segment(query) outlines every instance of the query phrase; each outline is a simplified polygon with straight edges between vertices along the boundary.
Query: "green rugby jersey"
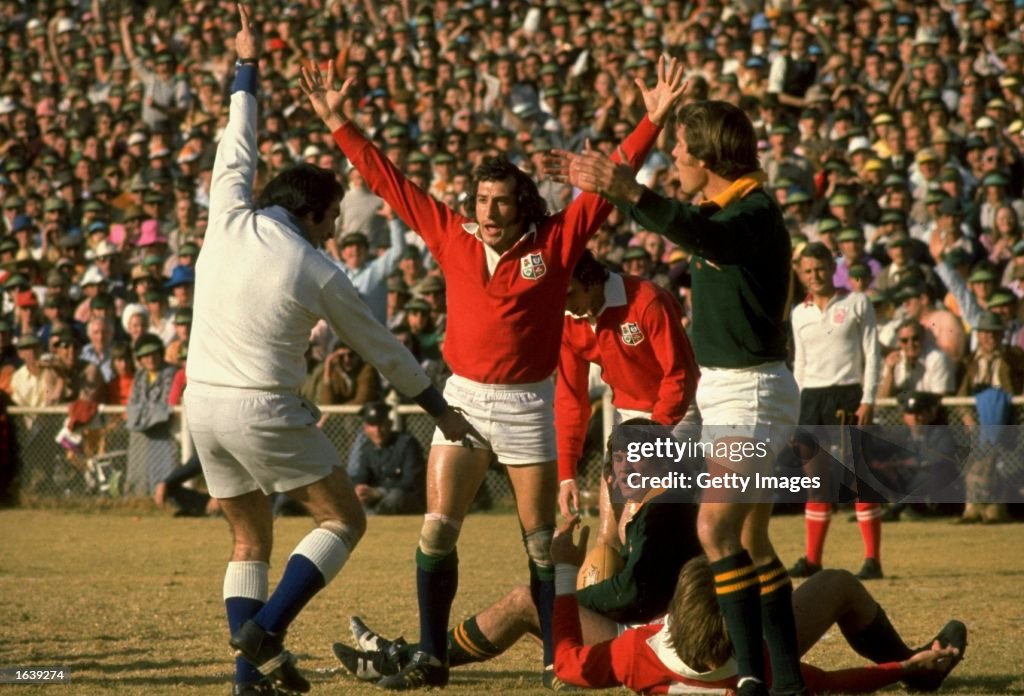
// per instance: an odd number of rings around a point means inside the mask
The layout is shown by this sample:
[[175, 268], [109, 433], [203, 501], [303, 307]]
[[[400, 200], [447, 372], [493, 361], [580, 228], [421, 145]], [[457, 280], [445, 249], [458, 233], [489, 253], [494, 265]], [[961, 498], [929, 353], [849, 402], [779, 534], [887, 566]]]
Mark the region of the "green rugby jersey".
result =
[[616, 203], [644, 228], [658, 232], [694, 255], [691, 263], [693, 319], [691, 337], [699, 366], [726, 368], [744, 368], [786, 359], [787, 320], [790, 301], [791, 242], [778, 205], [760, 186], [760, 177], [748, 176], [738, 180], [723, 194], [699, 206], [666, 199], [646, 189], [636, 204]]

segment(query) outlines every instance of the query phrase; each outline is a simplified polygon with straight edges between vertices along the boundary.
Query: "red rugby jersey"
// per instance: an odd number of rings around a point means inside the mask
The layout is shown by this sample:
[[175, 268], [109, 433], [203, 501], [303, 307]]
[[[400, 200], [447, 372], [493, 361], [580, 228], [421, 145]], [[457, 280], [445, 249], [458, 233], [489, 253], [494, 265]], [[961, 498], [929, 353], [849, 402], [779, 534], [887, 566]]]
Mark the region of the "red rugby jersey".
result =
[[[594, 645], [583, 645], [576, 598], [572, 595], [556, 596], [553, 624], [555, 648], [554, 664], [556, 675], [565, 683], [590, 688], [607, 688], [622, 685], [637, 693], [682, 693], [700, 691], [734, 693], [736, 682], [735, 672], [724, 678], [709, 680], [685, 676], [669, 669], [653, 648], [659, 641], [653, 640], [662, 628], [657, 624], [627, 629], [617, 638]], [[902, 669], [898, 661], [846, 669], [827, 671], [801, 662], [801, 670], [809, 694], [840, 693], [869, 693], [900, 681]]]
[[605, 307], [593, 328], [588, 320], [565, 315], [555, 394], [555, 409], [559, 472], [559, 480], [574, 479], [591, 411], [588, 390], [589, 362], [602, 366], [602, 378], [613, 389], [613, 403], [619, 408], [650, 412], [654, 421], [671, 426], [682, 419], [695, 394], [699, 372], [691, 345], [681, 325], [681, 314], [678, 302], [666, 291], [648, 280], [631, 276], [621, 276], [627, 301], [624, 305]]
[[[527, 233], [503, 256], [489, 279], [483, 243], [463, 228], [473, 221], [436, 200], [414, 185], [350, 122], [335, 131], [332, 136], [375, 194], [383, 198], [400, 218], [422, 237], [446, 276], [448, 321], [443, 353], [454, 374], [486, 384], [519, 384], [539, 382], [550, 377], [556, 369], [567, 289], [573, 268], [587, 241], [611, 212], [612, 204], [595, 194], [583, 193], [560, 212], [541, 221], [534, 234]], [[660, 130], [645, 116], [621, 146], [634, 171], [643, 163]]]

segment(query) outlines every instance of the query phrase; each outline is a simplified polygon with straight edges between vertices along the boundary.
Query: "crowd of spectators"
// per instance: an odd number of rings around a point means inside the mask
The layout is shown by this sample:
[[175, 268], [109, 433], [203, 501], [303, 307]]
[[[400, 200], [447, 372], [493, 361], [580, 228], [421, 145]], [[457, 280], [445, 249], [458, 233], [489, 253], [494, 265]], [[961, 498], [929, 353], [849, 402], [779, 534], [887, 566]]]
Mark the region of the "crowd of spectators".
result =
[[[466, 204], [472, 168], [486, 155], [502, 152], [537, 179], [552, 211], [564, 206], [574, 191], [539, 175], [548, 149], [614, 148], [644, 113], [635, 80], [652, 81], [658, 55], [671, 54], [686, 62], [690, 86], [685, 100], [722, 99], [746, 110], [761, 137], [763, 170], [790, 226], [795, 253], [807, 242], [822, 241], [837, 257], [836, 285], [868, 293], [874, 300], [884, 352], [881, 396], [912, 390], [969, 394], [991, 385], [1019, 395], [1024, 387], [1024, 238], [1020, 219], [1024, 212], [1024, 0], [875, 0], [871, 2], [619, 0], [472, 1], [258, 0], [252, 4], [266, 46], [260, 66], [260, 183], [296, 161], [336, 170], [347, 186], [336, 235], [327, 248], [374, 311], [420, 359], [439, 386], [449, 375], [441, 354], [446, 325], [445, 282], [419, 237], [370, 192], [311, 112], [297, 80], [302, 60], [334, 64], [337, 75], [356, 79], [357, 88], [343, 109], [415, 183], [454, 208]], [[69, 404], [82, 397], [127, 405], [139, 363], [134, 351], [159, 336], [169, 365], [179, 365], [187, 345], [194, 263], [202, 251], [215, 146], [227, 118], [227, 90], [233, 71], [234, 3], [199, 0], [145, 3], [56, 0], [0, 2], [0, 384], [18, 406]], [[688, 254], [613, 213], [589, 245], [595, 256], [626, 273], [650, 277], [677, 293], [688, 317]], [[361, 404], [386, 398], [391, 389], [323, 326], [311, 335], [305, 396], [319, 404]], [[680, 195], [671, 157], [675, 129], [668, 128], [637, 177], [663, 194]]]

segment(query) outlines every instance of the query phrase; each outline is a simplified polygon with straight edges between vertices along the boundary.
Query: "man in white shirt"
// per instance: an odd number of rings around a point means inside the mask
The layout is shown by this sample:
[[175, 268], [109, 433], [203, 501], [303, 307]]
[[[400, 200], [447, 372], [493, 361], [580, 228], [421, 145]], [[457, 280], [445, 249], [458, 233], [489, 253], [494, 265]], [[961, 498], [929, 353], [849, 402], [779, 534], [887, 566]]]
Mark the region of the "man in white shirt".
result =
[[33, 334], [27, 334], [19, 339], [17, 345], [18, 358], [24, 363], [13, 374], [11, 380], [11, 395], [13, 404], [17, 406], [36, 408], [47, 405], [47, 392], [43, 377], [42, 367], [39, 362], [41, 344], [38, 338]]
[[[282, 644], [285, 631], [311, 598], [339, 572], [365, 530], [365, 515], [335, 448], [318, 427], [319, 410], [297, 394], [306, 372], [305, 354], [312, 328], [323, 318], [341, 339], [375, 365], [398, 390], [413, 398], [436, 419], [443, 436], [457, 440], [472, 432], [467, 422], [449, 406], [409, 352], [374, 317], [342, 270], [320, 248], [333, 232], [343, 191], [333, 173], [307, 164], [294, 165], [267, 183], [256, 202], [252, 191], [259, 156], [256, 137], [259, 46], [247, 6], [238, 5], [241, 27], [234, 40], [238, 59], [228, 122], [219, 144], [212, 179], [208, 230], [196, 269], [194, 319], [187, 370], [186, 414], [211, 495], [219, 500], [235, 542], [223, 585], [232, 647], [245, 662], [236, 662], [234, 694], [249, 696], [274, 690], [265, 677], [287, 692], [307, 692], [309, 685]], [[305, 506], [318, 525], [296, 546], [272, 595], [268, 596], [268, 564], [273, 537], [273, 520], [267, 495], [282, 491]]]
[[[835, 260], [823, 244], [811, 243], [799, 255], [798, 274], [809, 293], [806, 299], [794, 308], [791, 319], [795, 350], [794, 375], [800, 388], [800, 425], [835, 426], [850, 422], [865, 426], [871, 422], [878, 377], [880, 356], [874, 310], [870, 300], [863, 293], [850, 293], [834, 286]], [[824, 543], [832, 511], [831, 486], [809, 491], [805, 512], [807, 539], [806, 554], [789, 571], [794, 577], [807, 577], [821, 570]], [[880, 504], [857, 501], [856, 511], [865, 547], [865, 562], [858, 576], [865, 579], [882, 577], [878, 555], [881, 529]], [[805, 466], [828, 481], [830, 471], [839, 472], [827, 450], [828, 440], [823, 429], [814, 431], [822, 448]]]
[[914, 391], [938, 394], [951, 394], [955, 389], [955, 366], [945, 353], [939, 349], [926, 347], [924, 327], [915, 319], [907, 319], [901, 323], [897, 330], [898, 349], [886, 357], [883, 366], [881, 383], [878, 398], [896, 397], [901, 393]]

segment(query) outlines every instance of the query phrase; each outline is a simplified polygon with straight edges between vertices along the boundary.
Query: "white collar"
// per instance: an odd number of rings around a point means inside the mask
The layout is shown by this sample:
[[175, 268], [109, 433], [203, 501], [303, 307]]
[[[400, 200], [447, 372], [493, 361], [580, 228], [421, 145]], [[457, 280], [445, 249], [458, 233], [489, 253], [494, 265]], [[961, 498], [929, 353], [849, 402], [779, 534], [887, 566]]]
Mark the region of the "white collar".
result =
[[662, 664], [671, 671], [688, 679], [704, 682], [715, 682], [737, 675], [736, 661], [732, 657], [720, 667], [714, 670], [703, 672], [698, 672], [682, 661], [672, 646], [669, 633], [670, 625], [670, 615], [666, 615], [661, 629], [646, 641], [648, 645]]
[[604, 303], [596, 316], [600, 316], [606, 309], [623, 306], [627, 305], [627, 297], [623, 279], [621, 275], [610, 271], [609, 277], [604, 286]]
[[594, 316], [586, 315], [576, 315], [566, 309], [565, 314], [577, 320], [588, 320], [592, 325], [596, 324], [597, 320], [604, 311], [609, 308], [624, 306], [628, 303], [623, 279], [621, 275], [610, 271], [609, 276], [604, 285], [604, 303], [598, 312]]
[[[468, 222], [461, 225], [465, 232], [473, 236], [482, 243], [484, 243], [482, 237], [479, 233], [479, 223], [473, 222]], [[531, 223], [530, 229], [518, 239], [516, 241], [513, 245], [520, 243], [524, 239], [529, 236], [533, 236], [535, 239], [537, 232], [537, 227], [535, 223]]]
[[537, 228], [535, 224], [531, 224], [530, 229], [523, 235], [505, 252], [499, 254], [498, 252], [484, 242], [479, 232], [479, 224], [475, 222], [467, 222], [462, 225], [465, 232], [475, 237], [483, 245], [488, 273], [488, 277], [492, 277], [498, 263], [503, 256], [516, 246], [522, 243], [524, 239], [532, 236], [535, 240], [537, 233]]

